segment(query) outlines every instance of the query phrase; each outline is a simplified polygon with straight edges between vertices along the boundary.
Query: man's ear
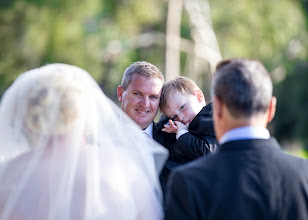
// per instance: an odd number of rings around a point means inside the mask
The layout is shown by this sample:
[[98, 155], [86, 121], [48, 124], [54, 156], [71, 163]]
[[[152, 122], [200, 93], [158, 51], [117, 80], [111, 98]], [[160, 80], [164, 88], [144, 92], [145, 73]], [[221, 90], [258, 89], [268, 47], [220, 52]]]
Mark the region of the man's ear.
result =
[[194, 92], [194, 96], [196, 96], [199, 103], [203, 102], [204, 100], [205, 102], [204, 96], [201, 90], [200, 89], [196, 89]]
[[218, 98], [215, 96], [214, 95], [213, 110], [213, 114], [215, 114], [217, 118], [221, 118], [223, 110], [222, 109], [222, 101]]
[[276, 105], [277, 101], [276, 97], [273, 96], [271, 99], [269, 107], [269, 111], [268, 116], [267, 123], [271, 122], [275, 115], [276, 109]]
[[122, 97], [124, 90], [122, 86], [120, 84], [117, 89], [117, 96], [119, 101], [122, 102]]

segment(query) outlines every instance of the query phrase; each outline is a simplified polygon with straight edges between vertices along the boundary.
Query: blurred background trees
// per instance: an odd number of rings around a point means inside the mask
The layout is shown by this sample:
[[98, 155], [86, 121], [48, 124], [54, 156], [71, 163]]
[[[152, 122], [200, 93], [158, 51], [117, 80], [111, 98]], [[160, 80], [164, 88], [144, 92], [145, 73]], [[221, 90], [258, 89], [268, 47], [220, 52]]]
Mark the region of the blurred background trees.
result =
[[278, 99], [277, 115], [270, 125], [270, 130], [286, 148], [308, 149], [308, 89], [306, 85], [308, 81], [308, 0], [231, 0], [163, 0], [159, 1], [147, 0], [90, 0], [86, 1], [76, 0], [0, 0], [0, 95], [10, 85], [19, 74], [27, 70], [50, 63], [61, 62], [79, 66], [90, 72], [110, 99], [116, 100], [116, 89], [120, 82], [124, 70], [132, 62], [145, 59], [160, 68], [168, 80], [176, 75], [185, 75], [195, 80], [205, 93], [207, 101], [211, 101], [209, 89], [216, 63], [222, 58], [245, 57], [260, 59], [271, 73], [275, 85], [274, 93]]

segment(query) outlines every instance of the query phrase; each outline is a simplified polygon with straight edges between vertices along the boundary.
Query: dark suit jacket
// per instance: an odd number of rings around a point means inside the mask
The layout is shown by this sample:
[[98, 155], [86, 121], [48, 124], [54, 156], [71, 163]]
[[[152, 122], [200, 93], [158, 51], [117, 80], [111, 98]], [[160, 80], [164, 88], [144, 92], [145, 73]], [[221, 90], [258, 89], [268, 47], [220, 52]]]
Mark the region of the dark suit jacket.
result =
[[267, 219], [271, 220], [298, 219], [308, 219], [308, 161], [303, 159], [293, 157], [280, 151], [280, 146], [274, 138], [267, 140], [256, 139], [252, 140], [243, 140], [227, 142], [219, 147], [216, 152], [206, 157], [203, 157], [180, 167], [171, 173], [167, 187], [166, 208], [166, 219], [219, 219], [254, 220]]
[[169, 157], [161, 173], [160, 178], [162, 189], [165, 197], [166, 191], [166, 186], [171, 169], [172, 170], [179, 166], [184, 164], [192, 160], [214, 151], [217, 146], [217, 142], [215, 136], [213, 125], [212, 110], [212, 103], [210, 103], [203, 108], [196, 116], [192, 121], [189, 126], [189, 132], [183, 135], [177, 140], [176, 138], [176, 134], [170, 134], [162, 131], [161, 129], [164, 128], [164, 123], [165, 125], [168, 121], [170, 119], [163, 115], [160, 119], [158, 123], [154, 123], [153, 135], [153, 139], [155, 140], [168, 149], [169, 153]]
[[217, 143], [214, 131], [213, 121], [212, 114], [212, 102], [204, 107], [202, 109], [191, 122], [188, 128], [189, 132], [179, 137], [179, 138], [175, 143], [175, 148], [178, 155], [182, 157], [180, 163], [185, 163], [202, 156], [206, 154], [210, 153], [216, 150]]
[[162, 116], [159, 121], [156, 125], [156, 129], [157, 135], [162, 137], [164, 139], [160, 142], [164, 146], [169, 150], [169, 159], [167, 163], [167, 166], [170, 170], [179, 165], [184, 164], [192, 160], [214, 151], [217, 146], [217, 142], [215, 136], [213, 125], [212, 112], [212, 103], [210, 103], [201, 110], [191, 122], [188, 128], [189, 132], [183, 135], [176, 141], [176, 134], [169, 134], [160, 130], [164, 128], [164, 124], [168, 122], [169, 118]]

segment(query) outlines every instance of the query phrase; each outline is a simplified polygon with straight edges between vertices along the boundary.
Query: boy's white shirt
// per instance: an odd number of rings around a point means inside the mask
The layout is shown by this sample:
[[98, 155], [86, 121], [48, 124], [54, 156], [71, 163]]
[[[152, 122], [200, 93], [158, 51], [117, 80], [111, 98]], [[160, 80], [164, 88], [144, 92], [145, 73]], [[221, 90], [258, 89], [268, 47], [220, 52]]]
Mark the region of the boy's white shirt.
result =
[[189, 132], [188, 129], [184, 129], [180, 130], [176, 136], [176, 139], [179, 139], [179, 137]]

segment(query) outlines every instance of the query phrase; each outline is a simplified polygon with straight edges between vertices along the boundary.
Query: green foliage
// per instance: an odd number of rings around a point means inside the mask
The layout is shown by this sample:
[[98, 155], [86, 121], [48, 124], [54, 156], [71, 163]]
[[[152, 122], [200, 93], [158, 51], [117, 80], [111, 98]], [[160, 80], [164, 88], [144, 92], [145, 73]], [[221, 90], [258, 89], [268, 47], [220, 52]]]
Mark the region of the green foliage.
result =
[[[42, 1], [37, 2], [31, 1], [17, 1], [8, 8], [1, 8], [0, 18], [0, 32], [6, 34], [1, 34], [0, 59], [1, 59], [0, 66], [1, 82], [2, 88], [1, 92], [22, 72], [42, 65], [48, 63], [60, 62], [74, 64], [83, 67], [88, 67], [89, 55], [93, 51], [88, 51], [85, 42], [86, 36], [84, 31], [85, 21], [90, 10], [93, 14], [97, 9], [86, 3], [73, 4], [73, 1], [65, 1], [65, 3], [60, 3], [63, 1], [46, 1], [43, 5]], [[89, 71], [94, 70], [90, 66]], [[101, 65], [99, 63], [93, 66]], [[98, 73], [96, 70], [92, 72]], [[85, 11], [88, 13], [83, 13]]]
[[286, 153], [287, 153], [294, 156], [306, 159], [308, 159], [308, 151], [304, 149], [298, 149], [294, 151], [286, 151]]
[[[88, 70], [98, 82], [107, 82], [103, 86], [108, 90], [115, 89], [125, 68], [133, 61], [143, 59], [152, 58], [151, 49], [145, 53], [139, 54], [129, 40], [139, 35], [144, 31], [152, 28], [159, 29], [164, 18], [163, 13], [165, 9], [161, 3], [156, 3], [150, 0], [126, 1], [128, 0], [109, 1], [93, 0], [89, 1], [61, 0], [41, 1], [33, 0], [19, 0], [1, 4], [0, 13], [0, 88], [1, 94], [21, 72], [46, 64], [58, 62], [76, 65]], [[120, 43], [116, 50], [109, 45], [113, 41]], [[162, 63], [163, 57], [159, 55], [158, 65]], [[153, 52], [157, 53], [156, 47]]]
[[280, 98], [278, 100], [275, 121], [276, 122], [274, 127], [277, 138], [284, 141], [292, 139], [295, 140], [301, 140], [306, 150], [308, 150], [308, 138], [307, 134], [308, 128], [308, 89], [307, 85], [308, 79], [308, 62], [303, 62], [297, 64], [294, 69], [292, 74], [288, 75], [285, 81], [276, 87], [276, 93]]
[[210, 1], [211, 5], [214, 26], [222, 53], [224, 58], [233, 57], [249, 57], [261, 59], [271, 70], [285, 62], [285, 51], [291, 39], [297, 36], [305, 30], [305, 20], [299, 6], [296, 2], [288, 0], [274, 0], [264, 1], [244, 0], [246, 1], [238, 0], [229, 1], [221, 0]]
[[249, 57], [261, 60], [272, 74], [275, 85], [274, 93], [278, 100], [277, 112], [273, 121], [270, 125], [272, 135], [276, 136], [280, 142], [299, 142], [304, 146], [308, 146], [307, 126], [308, 124], [308, 101], [307, 97], [308, 91], [305, 85], [308, 81], [308, 70], [307, 66], [304, 62], [308, 57], [308, 52], [307, 16], [303, 12], [301, 1], [281, 0], [258, 1], [248, 0], [243, 1], [239, 0], [229, 1], [220, 0], [210, 1], [211, 5], [214, 26], [221, 50], [224, 58], [235, 57]]
[[[139, 60], [147, 60], [156, 65], [164, 72], [165, 48], [165, 36], [160, 34], [165, 32], [168, 8], [168, 1], [138, 0], [91, 0], [87, 1], [75, 0], [2, 0], [0, 6], [0, 96], [19, 74], [27, 70], [49, 63], [62, 62], [79, 66], [90, 72], [108, 96], [115, 100], [117, 86], [120, 82], [124, 70], [131, 62]], [[308, 120], [307, 97], [308, 93], [306, 83], [308, 74], [306, 61], [308, 57], [308, 1], [281, 0], [231, 0], [209, 0], [214, 30], [218, 39], [223, 58], [238, 57], [248, 57], [260, 59], [272, 73], [275, 84], [274, 92], [278, 99], [277, 115], [271, 125], [274, 134], [279, 140], [298, 141], [307, 147], [307, 129]], [[183, 9], [181, 28], [181, 37], [192, 41], [191, 24], [189, 15]], [[191, 55], [181, 51], [181, 68], [185, 74], [189, 74], [185, 63]], [[202, 87], [210, 88], [210, 76], [205, 74], [197, 78], [198, 82], [204, 82]], [[208, 90], [204, 89], [208, 101], [210, 101]]]

